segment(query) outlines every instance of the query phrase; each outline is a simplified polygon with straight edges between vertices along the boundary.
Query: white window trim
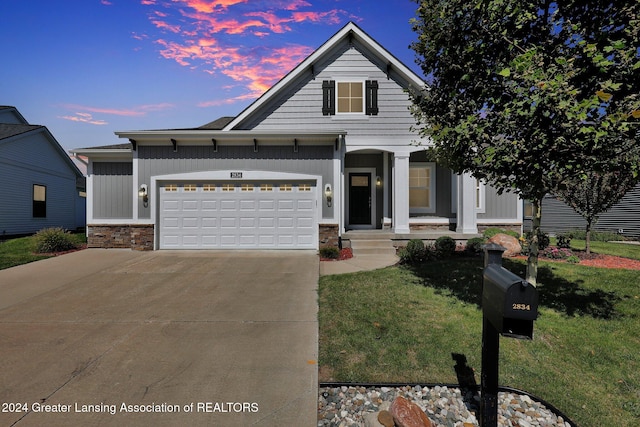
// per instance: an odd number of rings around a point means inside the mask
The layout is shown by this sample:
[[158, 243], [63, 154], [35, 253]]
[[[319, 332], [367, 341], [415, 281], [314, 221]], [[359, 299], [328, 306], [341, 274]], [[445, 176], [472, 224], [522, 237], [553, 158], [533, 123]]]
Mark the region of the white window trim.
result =
[[[436, 167], [436, 163], [432, 162], [412, 162], [409, 164], [409, 168], [427, 168], [431, 170], [430, 174], [429, 195], [429, 208], [423, 207], [424, 208], [410, 207], [409, 210], [409, 214], [418, 214], [435, 213], [436, 211]], [[410, 191], [411, 185], [409, 189]]]
[[486, 213], [486, 185], [481, 179], [476, 179], [476, 194], [478, 198], [475, 202], [475, 209], [477, 213]]
[[[475, 209], [476, 213], [486, 213], [486, 184], [481, 180], [477, 180], [480, 186], [476, 188], [479, 199], [475, 201]], [[452, 173], [451, 186], [451, 213], [457, 213], [458, 201], [458, 175]]]

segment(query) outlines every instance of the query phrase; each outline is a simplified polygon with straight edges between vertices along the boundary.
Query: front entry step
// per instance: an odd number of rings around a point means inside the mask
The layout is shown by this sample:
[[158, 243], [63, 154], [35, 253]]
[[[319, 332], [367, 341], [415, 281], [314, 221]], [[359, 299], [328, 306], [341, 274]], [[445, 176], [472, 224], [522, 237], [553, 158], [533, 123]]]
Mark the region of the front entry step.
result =
[[363, 255], [396, 255], [396, 250], [391, 239], [386, 239], [382, 240], [378, 239], [356, 239], [352, 238], [350, 239], [352, 251], [354, 256]]

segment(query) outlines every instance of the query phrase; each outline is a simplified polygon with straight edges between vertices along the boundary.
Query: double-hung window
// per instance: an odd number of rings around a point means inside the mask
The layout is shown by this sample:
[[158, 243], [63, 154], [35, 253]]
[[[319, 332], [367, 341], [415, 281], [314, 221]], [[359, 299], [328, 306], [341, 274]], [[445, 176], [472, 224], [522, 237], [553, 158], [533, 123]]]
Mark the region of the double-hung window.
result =
[[435, 175], [435, 163], [411, 163], [409, 171], [409, 202], [410, 214], [416, 214], [435, 213], [435, 186], [436, 182]]
[[33, 187], [33, 195], [32, 216], [35, 218], [46, 218], [46, 186], [42, 185], [34, 184]]

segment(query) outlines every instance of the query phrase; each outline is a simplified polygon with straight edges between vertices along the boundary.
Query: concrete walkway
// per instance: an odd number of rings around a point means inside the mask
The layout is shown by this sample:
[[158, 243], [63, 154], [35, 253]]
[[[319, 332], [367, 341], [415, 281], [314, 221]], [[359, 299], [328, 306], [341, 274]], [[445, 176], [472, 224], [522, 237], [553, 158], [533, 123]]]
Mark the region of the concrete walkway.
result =
[[350, 273], [362, 271], [368, 271], [395, 265], [400, 259], [395, 255], [387, 255], [377, 254], [375, 255], [357, 255], [350, 259], [339, 261], [324, 261], [320, 262], [320, 276]]
[[0, 401], [12, 405], [0, 413], [0, 425], [13, 426], [236, 426], [314, 426], [317, 420], [317, 352], [318, 338], [317, 305], [318, 258], [315, 251], [146, 251], [89, 249], [0, 271]]

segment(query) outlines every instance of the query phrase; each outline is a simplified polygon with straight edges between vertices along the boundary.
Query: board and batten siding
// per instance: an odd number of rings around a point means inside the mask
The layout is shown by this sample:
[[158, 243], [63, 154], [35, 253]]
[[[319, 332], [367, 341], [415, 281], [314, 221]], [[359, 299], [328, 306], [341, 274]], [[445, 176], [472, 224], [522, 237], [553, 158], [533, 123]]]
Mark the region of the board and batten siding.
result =
[[[300, 145], [297, 154], [291, 145], [269, 145], [259, 146], [258, 151], [254, 152], [254, 146], [219, 146], [217, 153], [212, 146], [179, 146], [176, 153], [171, 146], [138, 146], [138, 186], [142, 184], [150, 184], [152, 176], [203, 171], [230, 170], [245, 170], [283, 172], [322, 176], [323, 184], [330, 183], [333, 187], [335, 149], [333, 145], [313, 146]], [[151, 218], [150, 207], [144, 207], [140, 201], [139, 207], [139, 218]], [[334, 210], [323, 204], [323, 218], [332, 218]]]
[[498, 220], [502, 219], [507, 220], [519, 220], [522, 218], [518, 218], [518, 195], [513, 193], [505, 192], [500, 195], [494, 187], [487, 185], [485, 188], [485, 213], [478, 213], [478, 222], [482, 223], [482, 220]]
[[[636, 239], [640, 238], [640, 184], [631, 190], [614, 206], [608, 211], [602, 214], [593, 229], [597, 231], [617, 232], [621, 229], [622, 235]], [[586, 221], [569, 206], [555, 197], [548, 195], [543, 199], [541, 228], [545, 233], [556, 234], [566, 232], [575, 229], [585, 230]], [[531, 218], [525, 221], [526, 230], [531, 230]]]
[[[262, 113], [248, 118], [246, 122], [240, 124], [236, 129], [251, 129], [263, 131], [301, 129], [346, 130], [348, 134], [347, 138], [354, 136], [360, 137], [367, 136], [377, 139], [389, 137], [387, 144], [407, 145], [408, 139], [417, 137], [409, 129], [416, 123], [409, 110], [410, 101], [399, 80], [399, 76], [391, 70], [388, 79], [385, 65], [365, 54], [365, 50], [355, 40], [352, 47], [345, 41], [337, 46], [323, 61], [314, 64], [315, 77], [309, 69], [295, 82], [289, 86], [289, 90], [272, 100], [270, 104], [261, 109]], [[362, 115], [350, 117], [338, 114], [329, 116], [322, 115], [322, 105], [323, 97], [322, 84], [323, 80], [337, 80], [350, 78], [372, 80], [378, 80], [378, 100], [379, 114], [370, 116]]]
[[133, 184], [132, 163], [128, 162], [93, 162], [93, 215], [94, 219], [131, 219], [133, 214]]
[[[0, 153], [0, 198], [0, 234], [24, 234], [33, 233], [47, 227], [61, 227], [67, 229], [76, 229], [75, 217], [77, 200], [76, 175], [47, 138], [43, 132], [30, 133], [24, 137], [2, 142]], [[33, 184], [46, 185], [46, 218], [33, 218]]]

